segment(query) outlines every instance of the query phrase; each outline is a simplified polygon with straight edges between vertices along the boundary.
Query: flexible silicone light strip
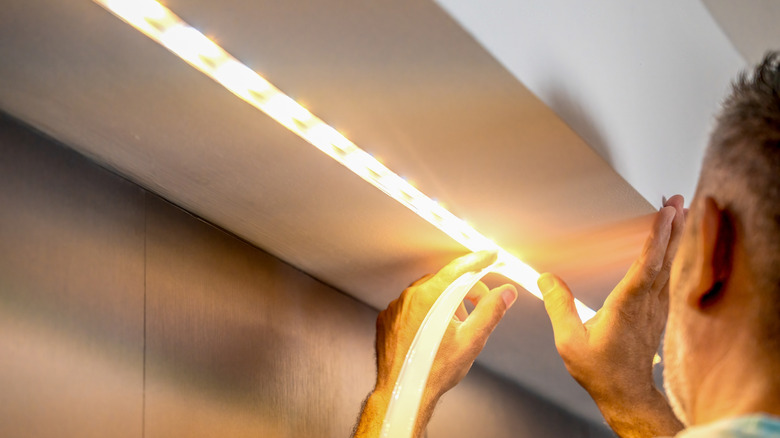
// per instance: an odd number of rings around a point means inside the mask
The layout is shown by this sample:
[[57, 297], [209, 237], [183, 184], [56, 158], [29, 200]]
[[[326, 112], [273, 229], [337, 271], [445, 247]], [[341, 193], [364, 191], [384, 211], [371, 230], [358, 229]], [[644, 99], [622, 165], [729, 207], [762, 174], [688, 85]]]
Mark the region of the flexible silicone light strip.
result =
[[[471, 251], [496, 250], [504, 266], [497, 272], [516, 282], [533, 295], [543, 298], [536, 284], [539, 275], [535, 270], [500, 247], [389, 169], [371, 155], [357, 146], [335, 129], [324, 122], [200, 32], [182, 20], [167, 8], [154, 0], [93, 0], [175, 54], [195, 68], [208, 76], [248, 103], [260, 110], [394, 199], [398, 201]], [[586, 321], [596, 313], [577, 299], [575, 303], [581, 320]]]
[[503, 268], [503, 264], [500, 260], [480, 271], [468, 272], [462, 275], [447, 287], [430, 308], [411, 343], [392, 393], [381, 429], [380, 438], [412, 438], [420, 405], [433, 363], [447, 328], [457, 309], [468, 293], [483, 276], [491, 272], [496, 272]]

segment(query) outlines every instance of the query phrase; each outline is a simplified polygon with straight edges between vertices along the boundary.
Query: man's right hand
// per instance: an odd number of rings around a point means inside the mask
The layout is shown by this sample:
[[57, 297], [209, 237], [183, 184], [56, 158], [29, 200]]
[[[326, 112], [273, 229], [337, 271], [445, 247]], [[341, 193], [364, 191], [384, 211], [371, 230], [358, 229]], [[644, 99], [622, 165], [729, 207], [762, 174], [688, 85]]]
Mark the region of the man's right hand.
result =
[[544, 304], [552, 323], [556, 346], [570, 374], [586, 389], [597, 404], [608, 423], [620, 437], [634, 437], [674, 436], [683, 426], [674, 415], [666, 400], [653, 383], [652, 363], [659, 346], [668, 311], [670, 267], [681, 237], [684, 223], [683, 197], [678, 195], [671, 198], [655, 217], [651, 233], [640, 256], [605, 301], [604, 305], [591, 320], [584, 324], [580, 320], [575, 308], [572, 293], [562, 280], [551, 274], [541, 275], [538, 284], [544, 296]]
[[[375, 387], [365, 404], [353, 436], [357, 438], [378, 437], [395, 384], [405, 360], [407, 352], [419, 328], [432, 306], [451, 283], [467, 272], [475, 272], [487, 267], [496, 261], [497, 256], [495, 252], [482, 251], [465, 255], [453, 261], [434, 275], [427, 275], [411, 285], [377, 317], [376, 351], [377, 355], [377, 379]], [[465, 297], [476, 306], [469, 315], [463, 303], [453, 317], [443, 337], [430, 372], [417, 418], [414, 436], [421, 436], [439, 398], [464, 378], [492, 332], [517, 297], [517, 291], [513, 285], [507, 284], [491, 290], [480, 281]]]

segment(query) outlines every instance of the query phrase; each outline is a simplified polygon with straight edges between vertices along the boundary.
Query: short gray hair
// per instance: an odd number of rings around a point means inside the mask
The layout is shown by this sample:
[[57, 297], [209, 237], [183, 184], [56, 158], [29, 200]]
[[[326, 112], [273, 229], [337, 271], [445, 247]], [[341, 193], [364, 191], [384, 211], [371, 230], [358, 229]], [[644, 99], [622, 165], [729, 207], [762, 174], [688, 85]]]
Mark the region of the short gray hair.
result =
[[748, 259], [757, 288], [766, 294], [762, 328], [770, 330], [769, 337], [780, 338], [780, 52], [768, 52], [761, 63], [752, 71], [742, 73], [733, 84], [731, 93], [725, 100], [710, 139], [703, 165], [700, 181], [700, 191], [704, 190], [733, 215], [738, 232], [744, 236]]

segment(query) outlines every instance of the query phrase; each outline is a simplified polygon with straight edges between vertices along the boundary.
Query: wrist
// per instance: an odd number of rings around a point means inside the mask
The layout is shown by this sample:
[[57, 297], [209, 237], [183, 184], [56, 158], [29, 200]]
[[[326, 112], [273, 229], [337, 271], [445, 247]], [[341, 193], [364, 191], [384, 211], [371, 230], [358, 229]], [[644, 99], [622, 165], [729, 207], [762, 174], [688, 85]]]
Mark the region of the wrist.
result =
[[[354, 437], [378, 437], [383, 422], [387, 412], [392, 395], [392, 389], [387, 389], [383, 387], [377, 387], [368, 396], [364, 404], [362, 417], [356, 431], [364, 433], [356, 433]], [[426, 389], [420, 403], [415, 424], [414, 433], [414, 437], [419, 437], [424, 435], [424, 431], [433, 413], [435, 407], [441, 395], [434, 394], [428, 389]], [[375, 432], [369, 433], [365, 433], [366, 427], [368, 422], [367, 419], [371, 419], [371, 429]]]
[[352, 436], [354, 438], [380, 438], [382, 423], [386, 413], [390, 398], [382, 392], [375, 389], [368, 396], [365, 400], [361, 411], [361, 415]]
[[366, 402], [365, 410], [371, 410], [373, 417], [384, 419], [389, 404], [392, 396], [392, 391], [389, 391], [374, 389], [370, 394]]
[[663, 436], [674, 436], [684, 427], [675, 416], [664, 395], [654, 385], [648, 390], [642, 393], [635, 393], [630, 397], [619, 399], [614, 397], [608, 400], [597, 401], [598, 406], [610, 427], [622, 438], [639, 438]]

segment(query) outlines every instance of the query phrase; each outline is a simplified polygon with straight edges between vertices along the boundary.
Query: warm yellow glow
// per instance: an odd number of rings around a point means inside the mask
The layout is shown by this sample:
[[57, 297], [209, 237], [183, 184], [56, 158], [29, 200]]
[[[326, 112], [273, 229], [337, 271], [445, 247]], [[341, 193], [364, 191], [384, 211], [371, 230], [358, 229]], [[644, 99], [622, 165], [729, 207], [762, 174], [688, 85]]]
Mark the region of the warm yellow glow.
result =
[[167, 9], [154, 0], [139, 0], [135, 1], [119, 0], [107, 0], [102, 2], [103, 6], [110, 10], [135, 27], [141, 30], [149, 29], [153, 25], [150, 23], [163, 21], [170, 13]]
[[277, 93], [261, 104], [263, 111], [277, 121], [290, 129], [297, 130], [296, 122], [304, 124], [312, 119], [312, 114], [298, 103], [289, 97], [281, 93]]
[[[468, 224], [431, 199], [327, 124], [251, 69], [237, 60], [206, 36], [186, 23], [164, 6], [153, 0], [93, 0], [101, 5], [205, 74], [248, 103], [254, 106], [417, 214], [471, 251], [497, 250], [504, 265], [498, 272], [516, 282], [535, 296], [543, 298], [536, 284], [539, 275], [535, 270], [481, 234]], [[584, 322], [596, 313], [583, 303], [576, 301], [578, 313]]]
[[269, 91], [272, 89], [272, 85], [249, 68], [237, 61], [231, 59], [220, 64], [214, 71], [214, 79], [238, 96], [245, 100], [252, 99], [252, 93], [260, 95]]

